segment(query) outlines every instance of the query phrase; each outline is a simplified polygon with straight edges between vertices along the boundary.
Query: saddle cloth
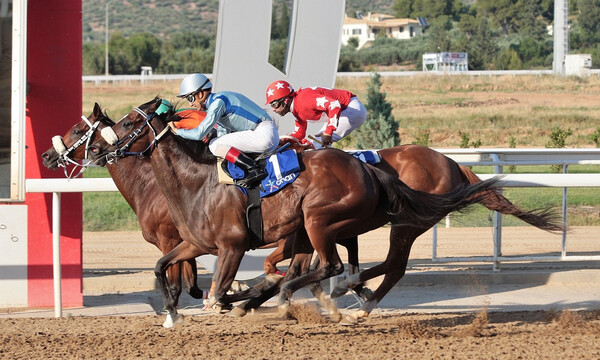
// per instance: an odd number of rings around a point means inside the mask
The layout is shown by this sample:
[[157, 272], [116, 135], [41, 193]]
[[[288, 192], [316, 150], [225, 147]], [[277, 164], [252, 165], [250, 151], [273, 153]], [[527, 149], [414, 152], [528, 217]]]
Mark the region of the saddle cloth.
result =
[[361, 150], [357, 151], [345, 151], [365, 163], [372, 165], [374, 165], [380, 162], [381, 162], [381, 158], [377, 152], [376, 150]]
[[[261, 181], [259, 189], [261, 198], [274, 194], [282, 189], [289, 184], [294, 182], [300, 173], [300, 164], [296, 152], [292, 150], [286, 150], [272, 155], [266, 159], [265, 169], [267, 173], [267, 177]], [[227, 169], [233, 179], [240, 179], [244, 177], [244, 171], [233, 163], [227, 162]], [[246, 189], [240, 188], [243, 192], [247, 195]]]
[[[286, 150], [267, 157], [266, 165], [267, 177], [261, 181], [260, 194], [261, 198], [275, 193], [294, 181], [300, 173], [300, 166], [297, 154], [292, 150]], [[219, 173], [219, 181], [222, 183], [233, 184], [233, 179], [241, 179], [244, 175], [244, 171], [234, 164], [227, 162], [227, 169], [231, 175], [231, 177], [224, 172], [221, 167], [220, 161], [217, 165]], [[363, 150], [359, 151], [346, 151], [361, 161], [373, 165], [379, 163], [381, 159], [378, 153], [374, 150]], [[240, 187], [240, 190], [247, 195], [246, 189]]]

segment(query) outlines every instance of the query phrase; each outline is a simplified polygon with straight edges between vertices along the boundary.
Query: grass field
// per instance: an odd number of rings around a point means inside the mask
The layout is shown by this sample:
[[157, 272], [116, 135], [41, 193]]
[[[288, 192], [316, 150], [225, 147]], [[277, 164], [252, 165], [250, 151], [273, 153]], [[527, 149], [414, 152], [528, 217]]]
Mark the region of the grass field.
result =
[[[574, 133], [566, 139], [566, 147], [597, 147], [590, 135], [600, 131], [600, 78], [556, 78], [552, 76], [424, 76], [383, 78], [382, 90], [386, 93], [386, 98], [393, 106], [393, 115], [399, 123], [402, 143], [412, 143], [425, 131], [429, 131], [430, 147], [457, 148], [466, 133], [473, 142], [481, 139], [481, 147], [509, 147], [511, 137], [517, 148], [546, 147], [550, 140], [550, 134], [554, 126]], [[180, 81], [98, 85], [84, 84], [82, 114], [89, 114], [95, 101], [99, 103], [113, 119], [117, 120], [134, 107], [151, 99], [157, 95], [173, 101]], [[137, 220], [119, 193], [86, 193], [84, 197], [84, 226], [86, 230], [121, 229], [137, 229]], [[596, 188], [569, 189], [568, 225], [600, 225], [600, 189]], [[527, 209], [548, 206], [561, 206], [562, 189], [519, 188], [506, 190], [505, 195], [515, 203]], [[477, 205], [469, 213], [456, 216], [452, 226], [489, 226], [489, 211]], [[336, 86], [350, 90], [362, 98], [366, 98], [368, 78], [346, 78], [337, 79]], [[538, 173], [551, 172], [548, 166], [517, 166], [515, 173]], [[569, 166], [569, 172], [600, 172], [600, 166]], [[86, 171], [86, 176], [109, 176], [104, 169], [93, 168]], [[523, 224], [514, 218], [504, 217], [504, 224], [509, 226]], [[489, 173], [493, 170], [488, 167], [474, 167], [475, 173]], [[297, 87], [312, 84], [293, 84]]]

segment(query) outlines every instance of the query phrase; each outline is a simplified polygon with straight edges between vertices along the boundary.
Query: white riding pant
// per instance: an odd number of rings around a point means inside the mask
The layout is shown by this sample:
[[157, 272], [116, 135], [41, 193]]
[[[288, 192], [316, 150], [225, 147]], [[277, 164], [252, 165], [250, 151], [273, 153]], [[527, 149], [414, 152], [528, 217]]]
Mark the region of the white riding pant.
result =
[[255, 129], [236, 132], [233, 132], [211, 140], [209, 147], [210, 151], [215, 155], [224, 159], [231, 146], [244, 153], [262, 153], [266, 151], [272, 151], [277, 148], [279, 141], [279, 137], [277, 127], [275, 121], [262, 121]]
[[[367, 110], [362, 103], [357, 97], [352, 97], [346, 109], [341, 111], [336, 130], [332, 134], [332, 139], [334, 143], [345, 137], [365, 122], [367, 114]], [[327, 122], [315, 135], [318, 140], [327, 127]], [[314, 143], [316, 148], [322, 147], [319, 143]]]

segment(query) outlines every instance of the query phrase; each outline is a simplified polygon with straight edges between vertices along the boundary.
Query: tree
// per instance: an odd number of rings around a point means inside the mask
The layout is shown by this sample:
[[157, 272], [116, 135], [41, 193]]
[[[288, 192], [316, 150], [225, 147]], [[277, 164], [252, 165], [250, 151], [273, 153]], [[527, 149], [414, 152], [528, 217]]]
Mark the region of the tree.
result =
[[435, 52], [442, 52], [451, 51], [452, 45], [452, 41], [449, 32], [452, 28], [452, 23], [450, 17], [446, 16], [441, 16], [434, 21], [433, 22], [429, 33], [429, 37], [431, 44], [430, 51]]
[[91, 43], [85, 43], [82, 50], [83, 70], [83, 75], [96, 75], [104, 73], [104, 69], [105, 63], [104, 58], [105, 54], [104, 49], [104, 45], [95, 44]]
[[279, 17], [277, 17], [274, 9], [271, 21], [271, 40], [283, 39], [287, 39], [288, 35], [290, 22], [290, 18], [289, 9], [287, 4], [287, 0], [282, 0], [284, 1], [280, 1], [281, 4], [281, 8], [279, 12]]
[[394, 119], [392, 113], [392, 107], [390, 103], [385, 100], [386, 93], [380, 91], [382, 83], [380, 74], [376, 73], [372, 75], [368, 84], [367, 99], [367, 117], [365, 123], [353, 133], [358, 149], [379, 148], [384, 148], [396, 146], [400, 143], [400, 138], [398, 132], [399, 125]]
[[520, 35], [532, 38], [537, 41], [541, 41], [549, 36], [546, 29], [546, 24], [542, 16], [542, 11], [541, 0], [521, 0], [521, 10], [517, 17], [517, 22], [516, 27]]
[[476, 7], [482, 11], [478, 15], [486, 17], [492, 20], [492, 25], [496, 25], [500, 27], [505, 36], [507, 36], [512, 32], [517, 32], [516, 19], [518, 18], [520, 11], [520, 0], [479, 0]]
[[414, 0], [395, 0], [392, 8], [393, 8], [396, 18], [411, 18], [413, 15], [413, 10], [412, 5], [413, 7]]
[[580, 0], [576, 2], [580, 12], [578, 18], [578, 25], [582, 34], [582, 45], [586, 47], [591, 47], [596, 45], [600, 40], [600, 0]]
[[522, 69], [523, 64], [516, 51], [509, 47], [501, 51], [496, 62], [497, 66], [495, 67], [499, 70], [517, 70]]
[[474, 23], [469, 25], [474, 32], [469, 36], [466, 34], [458, 40], [456, 47], [468, 52], [469, 58], [469, 68], [475, 70], [484, 70], [491, 67], [498, 51], [498, 48], [494, 39], [493, 33], [489, 26], [487, 19], [484, 17], [474, 18]]

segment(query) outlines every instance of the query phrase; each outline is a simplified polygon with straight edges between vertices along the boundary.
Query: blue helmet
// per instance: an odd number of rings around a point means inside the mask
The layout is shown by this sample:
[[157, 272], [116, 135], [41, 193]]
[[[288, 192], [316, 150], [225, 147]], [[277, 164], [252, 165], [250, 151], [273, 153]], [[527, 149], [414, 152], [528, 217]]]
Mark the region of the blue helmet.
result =
[[211, 89], [212, 85], [211, 81], [204, 75], [199, 73], [195, 73], [186, 76], [182, 81], [180, 87], [180, 93], [177, 97], [184, 97], [191, 94], [204, 90]]

